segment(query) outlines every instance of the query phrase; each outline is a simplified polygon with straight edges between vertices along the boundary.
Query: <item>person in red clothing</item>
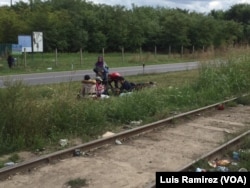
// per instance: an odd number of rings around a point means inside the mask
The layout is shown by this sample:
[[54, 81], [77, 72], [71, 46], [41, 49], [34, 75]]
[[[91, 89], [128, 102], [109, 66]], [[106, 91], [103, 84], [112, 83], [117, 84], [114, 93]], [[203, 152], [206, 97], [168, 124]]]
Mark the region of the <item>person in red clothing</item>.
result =
[[118, 84], [119, 82], [118, 83], [119, 80], [122, 76], [119, 74], [121, 73], [115, 72], [108, 74], [108, 85], [112, 91], [113, 90], [116, 88], [119, 88]]
[[106, 95], [105, 90], [105, 84], [104, 86], [103, 81], [101, 77], [99, 76], [97, 76], [96, 79], [96, 86], [95, 84], [96, 89], [95, 87], [96, 93], [96, 97], [99, 98], [110, 98], [108, 97], [110, 96]]

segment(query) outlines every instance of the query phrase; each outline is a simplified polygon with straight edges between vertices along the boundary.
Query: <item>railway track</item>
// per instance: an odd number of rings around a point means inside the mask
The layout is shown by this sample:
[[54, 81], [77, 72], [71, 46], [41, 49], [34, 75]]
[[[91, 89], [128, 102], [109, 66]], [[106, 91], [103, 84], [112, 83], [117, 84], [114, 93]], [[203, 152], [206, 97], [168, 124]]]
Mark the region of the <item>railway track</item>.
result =
[[[214, 161], [212, 160], [223, 158], [223, 154], [224, 155], [230, 152], [232, 152], [231, 153], [236, 150], [237, 152], [237, 150], [242, 147], [240, 146], [244, 143], [245, 139], [249, 139], [250, 137], [250, 130], [249, 130], [245, 132], [236, 137], [229, 141], [223, 144], [211, 151], [201, 156], [184, 166], [179, 169], [176, 170], [176, 172], [194, 172], [195, 166], [200, 161]], [[156, 188], [156, 184], [155, 181], [153, 181], [146, 186], [146, 188]]]
[[[234, 98], [186, 113], [176, 115], [159, 121], [119, 133], [109, 137], [90, 142], [27, 161], [8, 167], [0, 169], [0, 187], [16, 188], [17, 187], [63, 187], [66, 181], [77, 178], [81, 178], [86, 179], [90, 187], [126, 187], [130, 188], [147, 187], [154, 187], [155, 171], [184, 171], [191, 167], [195, 161], [200, 160], [200, 156], [209, 158], [218, 154], [230, 147], [234, 147], [240, 143], [241, 133], [248, 130], [250, 126], [250, 106], [239, 105], [236, 107], [227, 107], [223, 110], [217, 110], [218, 105], [223, 104], [236, 100], [238, 98]], [[74, 157], [75, 151], [80, 151], [85, 154], [78, 157]], [[237, 137], [227, 145], [224, 144], [226, 140], [233, 137]], [[118, 139], [123, 144], [114, 144]], [[249, 135], [248, 131], [245, 136]]]

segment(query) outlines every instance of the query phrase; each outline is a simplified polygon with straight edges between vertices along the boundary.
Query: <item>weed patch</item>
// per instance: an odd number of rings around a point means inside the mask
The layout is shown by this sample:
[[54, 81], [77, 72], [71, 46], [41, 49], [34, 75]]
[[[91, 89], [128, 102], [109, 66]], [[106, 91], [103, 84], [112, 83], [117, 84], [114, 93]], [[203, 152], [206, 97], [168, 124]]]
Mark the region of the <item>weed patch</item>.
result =
[[70, 180], [66, 183], [66, 184], [72, 188], [80, 188], [88, 186], [86, 179], [76, 178], [78, 179]]

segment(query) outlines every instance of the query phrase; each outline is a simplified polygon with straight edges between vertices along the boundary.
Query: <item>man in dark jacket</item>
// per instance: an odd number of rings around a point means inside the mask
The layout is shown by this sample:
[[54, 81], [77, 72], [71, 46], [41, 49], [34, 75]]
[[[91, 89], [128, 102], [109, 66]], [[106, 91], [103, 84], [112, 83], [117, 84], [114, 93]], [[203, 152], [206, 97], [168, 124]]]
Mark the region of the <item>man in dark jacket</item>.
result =
[[14, 59], [12, 55], [10, 54], [9, 53], [7, 60], [7, 61], [9, 68], [12, 68], [14, 61]]
[[119, 80], [119, 81], [121, 85], [120, 89], [119, 87], [119, 92], [121, 93], [132, 92], [133, 88], [134, 90], [135, 84], [132, 83], [126, 80], [125, 79], [124, 77], [120, 77]]

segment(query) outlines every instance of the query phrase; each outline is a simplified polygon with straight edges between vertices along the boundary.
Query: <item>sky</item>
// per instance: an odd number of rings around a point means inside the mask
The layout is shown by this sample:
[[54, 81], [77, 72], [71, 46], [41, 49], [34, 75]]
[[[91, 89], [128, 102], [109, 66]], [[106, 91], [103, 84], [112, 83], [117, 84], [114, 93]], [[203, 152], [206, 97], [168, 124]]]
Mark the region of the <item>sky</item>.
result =
[[[133, 4], [137, 6], [147, 6], [156, 7], [158, 6], [168, 8], [178, 8], [201, 13], [207, 13], [211, 11], [212, 10], [222, 10], [224, 11], [230, 9], [233, 5], [241, 3], [246, 3], [250, 4], [250, 0], [86, 0], [88, 1], [97, 4], [118, 5], [124, 6], [129, 9], [131, 6]], [[0, 0], [0, 6], [7, 5], [14, 4], [17, 2], [21, 1], [25, 2], [29, 2], [29, 0]]]

